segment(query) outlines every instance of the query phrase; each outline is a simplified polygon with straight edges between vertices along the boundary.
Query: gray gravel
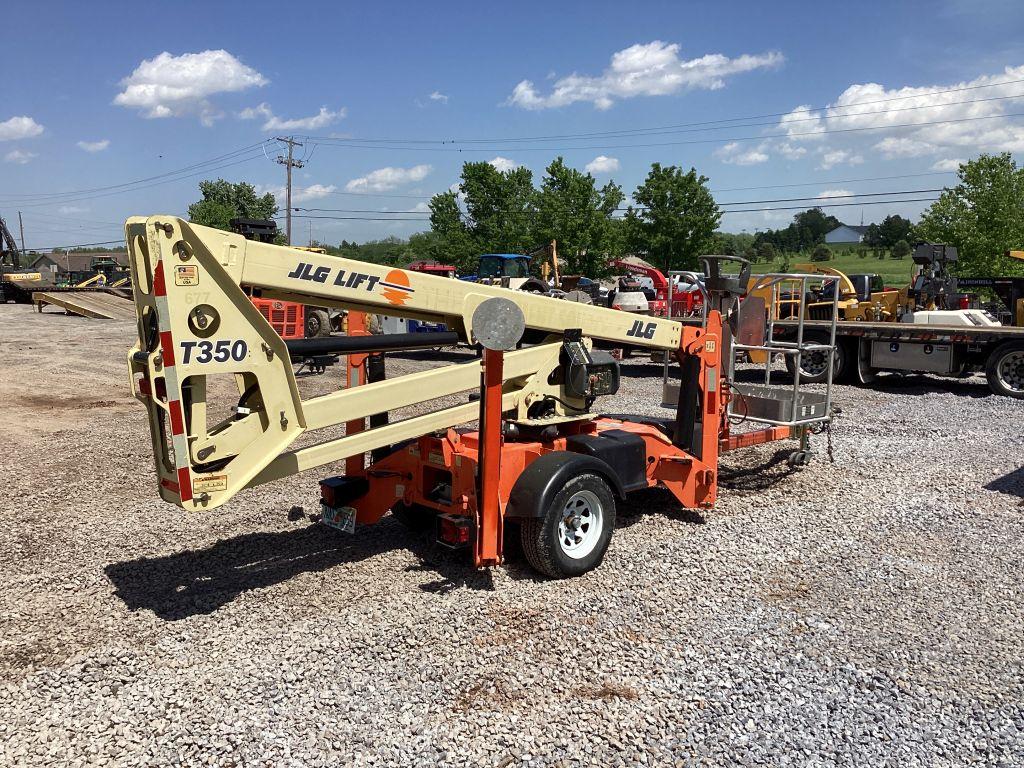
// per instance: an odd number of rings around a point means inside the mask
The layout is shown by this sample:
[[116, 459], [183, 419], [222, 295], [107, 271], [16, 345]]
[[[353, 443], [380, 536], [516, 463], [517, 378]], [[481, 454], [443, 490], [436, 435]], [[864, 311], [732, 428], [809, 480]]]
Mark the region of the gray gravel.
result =
[[[190, 515], [157, 500], [144, 415], [126, 391], [124, 356], [133, 327], [0, 306], [0, 515], [0, 617], [0, 765], [448, 765], [483, 766], [839, 765], [943, 766], [1024, 764], [1024, 642], [1021, 545], [1024, 508], [1024, 403], [990, 397], [980, 378], [953, 382], [919, 378], [888, 380], [872, 390], [836, 387], [843, 412], [834, 429], [834, 465], [821, 455], [803, 471], [789, 471], [775, 445], [725, 456], [720, 504], [706, 515], [678, 510], [666, 493], [649, 490], [620, 507], [620, 524], [603, 567], [580, 580], [540, 582], [519, 558], [491, 572], [475, 572], [388, 519], [347, 538], [309, 522], [319, 477], [310, 474], [244, 493], [229, 505], [206, 515]], [[607, 410], [656, 411], [660, 368], [631, 361], [620, 395], [605, 402]], [[337, 385], [334, 371], [301, 381], [305, 396]], [[394, 373], [430, 364], [409, 359], [391, 361]]]

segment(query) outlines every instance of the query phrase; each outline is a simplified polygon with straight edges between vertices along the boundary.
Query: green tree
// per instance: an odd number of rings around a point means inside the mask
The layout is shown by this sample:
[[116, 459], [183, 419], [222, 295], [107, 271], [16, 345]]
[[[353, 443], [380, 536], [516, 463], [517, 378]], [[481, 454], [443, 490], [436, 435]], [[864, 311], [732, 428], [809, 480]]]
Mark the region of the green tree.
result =
[[659, 163], [654, 163], [644, 182], [637, 188], [633, 196], [639, 208], [630, 207], [626, 216], [629, 239], [635, 249], [646, 254], [651, 262], [667, 271], [671, 269], [692, 269], [697, 267], [699, 256], [706, 253], [713, 242], [714, 233], [721, 219], [721, 213], [707, 185], [708, 179], [691, 168], [688, 173], [675, 166], [662, 167]]
[[1024, 275], [1024, 263], [1004, 257], [1005, 251], [1024, 247], [1024, 169], [1018, 168], [1009, 152], [996, 155], [983, 155], [962, 165], [959, 170], [959, 182], [955, 187], [946, 189], [924, 214], [917, 228], [917, 235], [924, 240], [955, 245], [959, 251], [958, 273], [965, 276]]
[[501, 172], [486, 162], [467, 162], [463, 166], [459, 191], [465, 203], [465, 213], [460, 206], [460, 195], [453, 191], [435, 195], [429, 203], [431, 228], [439, 237], [440, 247], [451, 255], [443, 260], [454, 264], [462, 271], [475, 271], [479, 254], [489, 252], [527, 253], [535, 248], [536, 240], [532, 232], [536, 213], [536, 191], [533, 186], [532, 172], [524, 167]]
[[910, 255], [912, 249], [909, 243], [905, 239], [901, 239], [894, 244], [891, 250], [891, 258], [901, 260]]
[[811, 254], [811, 262], [825, 262], [832, 259], [832, 254], [829, 248], [823, 244], [818, 244], [813, 250]]
[[502, 172], [487, 162], [470, 162], [464, 164], [460, 189], [464, 195], [469, 229], [481, 251], [517, 253], [528, 253], [536, 244], [532, 232], [536, 211], [536, 192], [531, 171], [523, 166]]
[[444, 257], [434, 256], [436, 260], [455, 265], [460, 272], [475, 272], [480, 251], [463, 218], [456, 193], [451, 190], [434, 196], [429, 202], [431, 231], [435, 236], [436, 253], [443, 253]]
[[755, 244], [765, 242], [770, 243], [779, 251], [790, 253], [812, 249], [816, 245], [824, 242], [826, 234], [840, 225], [840, 221], [833, 216], [824, 214], [820, 208], [812, 208], [796, 214], [786, 229], [759, 231], [755, 237]]
[[892, 249], [901, 241], [909, 242], [914, 239], [913, 225], [910, 220], [898, 215], [888, 215], [878, 227], [881, 246]]
[[258, 197], [254, 186], [246, 182], [232, 183], [219, 178], [215, 181], [200, 181], [199, 188], [203, 198], [188, 207], [188, 218], [194, 223], [226, 230], [230, 229], [230, 218], [272, 219], [279, 210], [274, 197], [270, 192]]
[[761, 242], [756, 249], [757, 261], [772, 262], [777, 255], [775, 247], [770, 242]]
[[566, 166], [562, 158], [558, 157], [547, 168], [537, 198], [537, 217], [533, 235], [537, 242], [546, 243], [556, 239], [560, 258], [565, 260], [567, 273], [594, 276], [606, 273], [608, 259], [617, 250], [619, 241], [612, 216], [624, 198], [621, 188], [612, 181], [598, 190], [593, 176]]

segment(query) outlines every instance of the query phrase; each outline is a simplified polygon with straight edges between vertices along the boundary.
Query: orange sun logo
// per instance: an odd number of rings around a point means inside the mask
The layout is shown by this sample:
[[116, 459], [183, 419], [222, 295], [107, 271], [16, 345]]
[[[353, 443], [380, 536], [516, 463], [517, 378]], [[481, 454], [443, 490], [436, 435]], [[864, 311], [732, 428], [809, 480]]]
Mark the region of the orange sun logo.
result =
[[387, 299], [390, 304], [397, 306], [401, 306], [405, 304], [412, 290], [410, 286], [408, 277], [404, 271], [396, 269], [390, 271], [380, 283], [385, 289], [382, 293], [383, 297]]

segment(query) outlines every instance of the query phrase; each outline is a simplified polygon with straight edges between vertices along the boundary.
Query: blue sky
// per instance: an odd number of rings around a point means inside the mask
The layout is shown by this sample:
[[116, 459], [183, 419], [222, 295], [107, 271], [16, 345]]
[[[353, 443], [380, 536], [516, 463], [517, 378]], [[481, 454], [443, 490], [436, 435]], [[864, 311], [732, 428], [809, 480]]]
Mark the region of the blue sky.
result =
[[[9, 3], [4, 15], [8, 34], [0, 53], [0, 214], [16, 227], [18, 209], [23, 211], [28, 248], [115, 240], [126, 215], [182, 212], [196, 198], [199, 179], [220, 176], [277, 192], [284, 184], [284, 169], [272, 161], [279, 148], [260, 142], [284, 133], [306, 136], [307, 165], [296, 173], [298, 207], [333, 209], [304, 215], [415, 218], [431, 194], [455, 184], [463, 160], [527, 165], [538, 176], [555, 155], [633, 190], [653, 161], [694, 167], [709, 177], [720, 203], [931, 189], [952, 182], [954, 163], [986, 151], [1024, 152], [1024, 85], [1024, 3], [1007, 0], [895, 3], [702, 2], [698, 3], [302, 3]], [[294, 239], [336, 242], [407, 234], [427, 227], [414, 221], [296, 219]], [[831, 209], [850, 224], [879, 219], [891, 212], [915, 216], [927, 202], [866, 205]], [[727, 213], [722, 228], [736, 232], [785, 224], [793, 210]], [[676, 128], [592, 138], [579, 135], [667, 127]], [[758, 203], [733, 208], [778, 208], [799, 203]], [[398, 146], [382, 139], [414, 139], [417, 143]], [[216, 163], [182, 169], [227, 155]]]

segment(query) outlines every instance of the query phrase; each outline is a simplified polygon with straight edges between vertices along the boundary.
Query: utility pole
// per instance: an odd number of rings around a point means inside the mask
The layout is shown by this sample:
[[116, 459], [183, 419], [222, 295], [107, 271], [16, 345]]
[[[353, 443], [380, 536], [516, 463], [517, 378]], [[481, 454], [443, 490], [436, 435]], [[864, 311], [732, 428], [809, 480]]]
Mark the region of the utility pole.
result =
[[24, 231], [21, 211], [18, 211], [19, 223], [20, 234], [21, 244], [21, 249], [23, 256], [25, 253], [25, 246]]
[[287, 156], [281, 155], [277, 157], [276, 162], [286, 166], [286, 236], [287, 244], [291, 245], [291, 231], [292, 209], [291, 199], [292, 185], [292, 168], [300, 168], [304, 166], [304, 161], [293, 159], [293, 151], [295, 146], [303, 147], [303, 144], [297, 141], [292, 137], [276, 137], [277, 140], [287, 145]]

